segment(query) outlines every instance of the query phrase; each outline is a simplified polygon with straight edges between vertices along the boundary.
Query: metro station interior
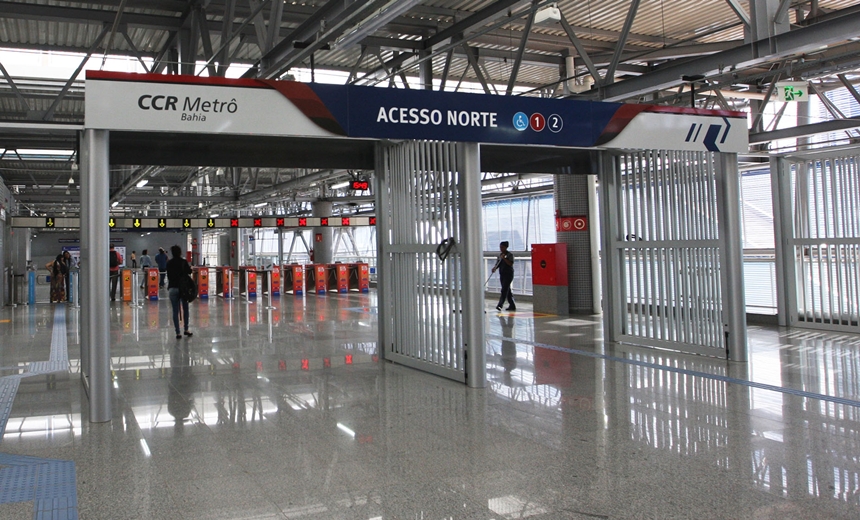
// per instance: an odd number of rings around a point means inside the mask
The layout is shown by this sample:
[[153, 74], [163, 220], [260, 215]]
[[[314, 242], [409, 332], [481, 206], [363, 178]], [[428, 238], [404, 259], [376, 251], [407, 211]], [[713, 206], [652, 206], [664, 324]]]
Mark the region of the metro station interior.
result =
[[[104, 0], [94, 2], [3, 0], [0, 8], [0, 518], [303, 518], [316, 519], [857, 518], [860, 514], [860, 76], [860, 2], [845, 0], [428, 1]], [[176, 244], [193, 268], [198, 291], [178, 337], [154, 256]], [[506, 240], [515, 259], [512, 303], [500, 301], [499, 248]], [[116, 295], [109, 294], [108, 244], [122, 255]], [[218, 91], [222, 110], [204, 111], [186, 100]], [[181, 123], [168, 121], [171, 89], [186, 97]], [[45, 267], [65, 251], [72, 259], [62, 281]], [[377, 125], [360, 126], [365, 110]]]

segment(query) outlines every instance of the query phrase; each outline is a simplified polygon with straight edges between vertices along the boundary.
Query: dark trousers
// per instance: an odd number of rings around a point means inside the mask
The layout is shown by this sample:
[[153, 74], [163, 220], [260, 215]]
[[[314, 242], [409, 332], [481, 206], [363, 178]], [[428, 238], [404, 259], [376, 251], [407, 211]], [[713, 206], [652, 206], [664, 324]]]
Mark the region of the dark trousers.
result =
[[168, 293], [172, 308], [172, 316], [176, 334], [180, 335], [180, 305], [181, 307], [181, 314], [185, 332], [188, 332], [189, 328], [189, 303], [186, 301], [180, 298], [180, 292], [178, 288], [170, 288]]
[[115, 300], [116, 296], [117, 287], [119, 279], [119, 271], [110, 271], [110, 296], [112, 301]]
[[502, 307], [506, 300], [511, 307], [515, 307], [515, 303], [512, 295], [511, 286], [513, 279], [513, 273], [507, 274], [500, 272], [501, 292], [500, 301], [499, 299], [498, 307]]

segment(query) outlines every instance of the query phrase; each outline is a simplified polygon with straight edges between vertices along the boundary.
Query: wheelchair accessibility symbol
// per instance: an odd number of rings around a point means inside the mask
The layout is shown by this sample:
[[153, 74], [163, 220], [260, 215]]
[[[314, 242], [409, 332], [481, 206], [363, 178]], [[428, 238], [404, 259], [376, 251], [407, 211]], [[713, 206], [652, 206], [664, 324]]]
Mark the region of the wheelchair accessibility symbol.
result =
[[529, 118], [525, 113], [521, 112], [517, 112], [513, 117], [513, 122], [514, 128], [518, 131], [525, 131], [529, 126]]

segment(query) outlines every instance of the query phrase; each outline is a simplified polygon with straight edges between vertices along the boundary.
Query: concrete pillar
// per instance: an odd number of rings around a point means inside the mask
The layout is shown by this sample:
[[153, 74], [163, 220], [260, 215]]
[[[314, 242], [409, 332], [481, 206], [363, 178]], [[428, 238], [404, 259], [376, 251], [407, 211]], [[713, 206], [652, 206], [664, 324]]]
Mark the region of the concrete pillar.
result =
[[[559, 231], [556, 235], [557, 242], [567, 244], [568, 253], [569, 309], [570, 313], [589, 314], [594, 313], [594, 297], [592, 255], [592, 242], [589, 230], [593, 225], [589, 219], [586, 230]], [[561, 217], [589, 217], [591, 213], [588, 203], [595, 198], [589, 196], [589, 183], [587, 175], [577, 175], [565, 174], [556, 176], [554, 186], [554, 198], [557, 215]]]
[[[333, 234], [331, 228], [322, 226], [313, 228], [312, 244], [309, 245], [314, 249], [314, 263], [333, 263]], [[333, 203], [329, 201], [317, 201], [312, 204], [312, 217], [327, 217], [331, 216]]]

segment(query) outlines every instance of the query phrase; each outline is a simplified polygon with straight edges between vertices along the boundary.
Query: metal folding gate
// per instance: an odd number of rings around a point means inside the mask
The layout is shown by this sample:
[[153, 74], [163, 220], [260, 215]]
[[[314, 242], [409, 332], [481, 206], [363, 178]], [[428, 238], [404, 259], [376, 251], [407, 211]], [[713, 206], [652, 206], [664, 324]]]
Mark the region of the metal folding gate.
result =
[[484, 386], [483, 306], [480, 229], [480, 176], [477, 145], [419, 141], [379, 144], [377, 149], [376, 190], [379, 295], [379, 326], [383, 355], [386, 359], [479, 387]]
[[609, 340], [739, 360], [746, 359], [746, 340], [741, 261], [740, 229], [738, 212], [739, 190], [736, 158], [733, 154], [650, 150], [638, 152], [617, 153], [603, 152], [600, 182], [603, 226], [605, 332]]
[[778, 275], [779, 313], [785, 325], [855, 332], [860, 332], [860, 151], [856, 150], [835, 155], [833, 151], [807, 154], [802, 157], [781, 157], [772, 159], [771, 167], [774, 190], [774, 213], [777, 233], [776, 251]]

